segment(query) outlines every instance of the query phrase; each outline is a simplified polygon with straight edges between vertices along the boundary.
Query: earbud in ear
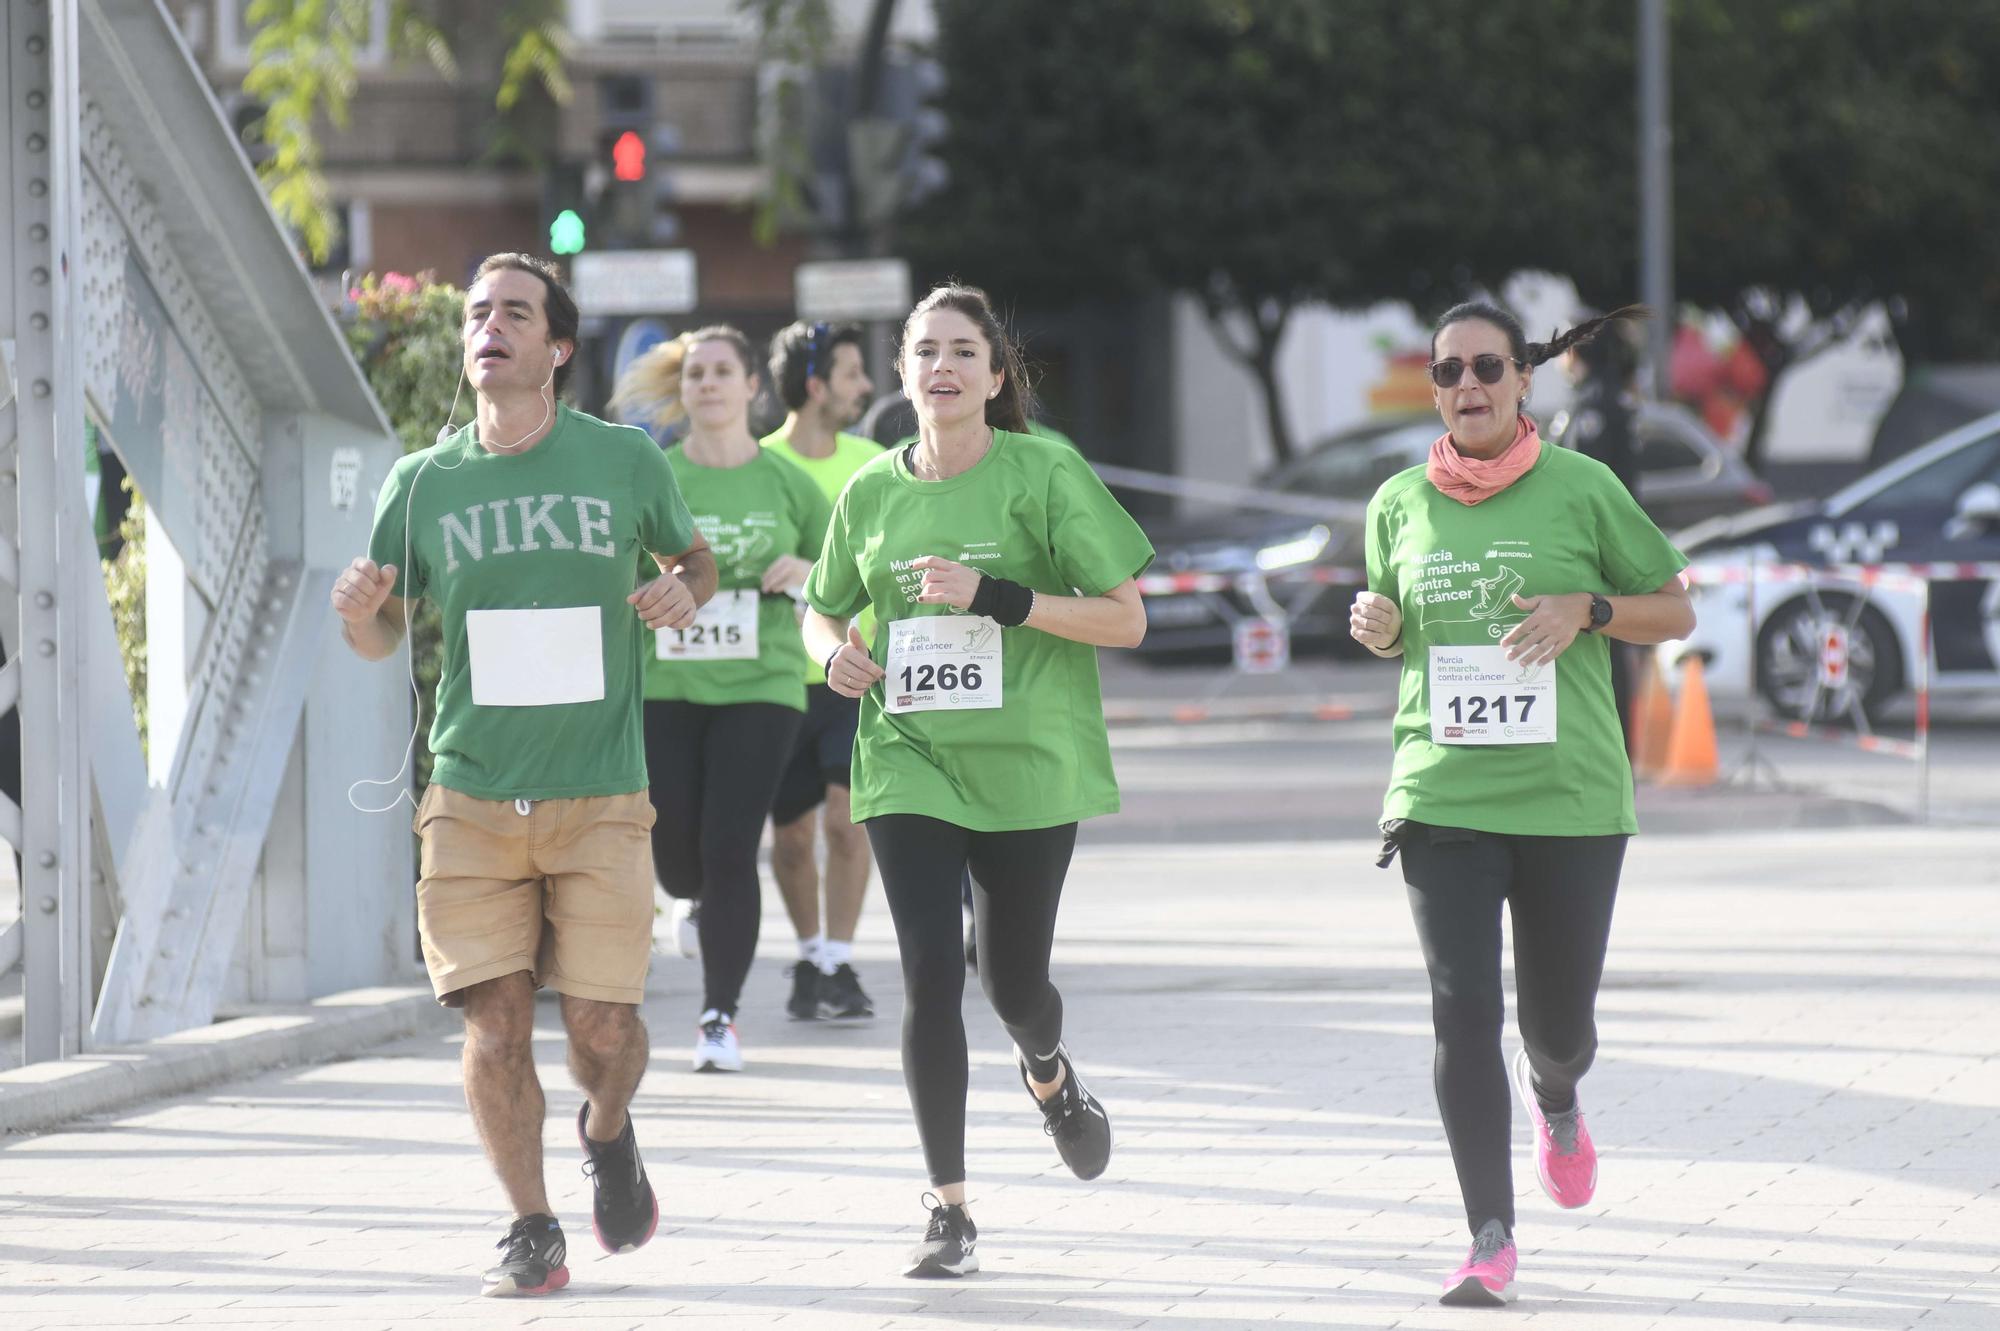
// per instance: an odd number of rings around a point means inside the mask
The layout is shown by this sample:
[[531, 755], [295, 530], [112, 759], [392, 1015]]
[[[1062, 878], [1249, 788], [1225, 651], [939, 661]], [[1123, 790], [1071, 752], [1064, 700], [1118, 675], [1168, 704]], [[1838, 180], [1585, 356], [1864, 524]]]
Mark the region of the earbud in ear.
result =
[[561, 347], [552, 347], [552, 360], [555, 365], [561, 365], [563, 358], [563, 353]]

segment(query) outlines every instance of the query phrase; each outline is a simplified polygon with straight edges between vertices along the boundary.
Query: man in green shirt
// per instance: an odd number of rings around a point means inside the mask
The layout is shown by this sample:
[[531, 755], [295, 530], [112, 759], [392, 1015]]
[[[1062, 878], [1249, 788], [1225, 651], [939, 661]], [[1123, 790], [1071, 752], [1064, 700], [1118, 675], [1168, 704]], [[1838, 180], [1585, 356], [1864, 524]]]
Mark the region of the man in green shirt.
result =
[[[464, 375], [476, 394], [475, 421], [398, 462], [381, 488], [369, 552], [341, 574], [331, 596], [347, 642], [362, 657], [379, 661], [397, 651], [419, 597], [435, 597], [444, 621], [430, 785], [415, 814], [422, 849], [417, 911], [426, 964], [440, 1003], [463, 1008], [465, 1091], [478, 1131], [516, 1215], [482, 1291], [495, 1297], [546, 1294], [567, 1285], [566, 1243], [548, 1202], [542, 1167], [544, 1100], [532, 1058], [535, 989], [543, 984], [560, 992], [571, 1068], [586, 1097], [577, 1125], [594, 1188], [594, 1232], [607, 1252], [626, 1252], [647, 1242], [658, 1224], [658, 1205], [639, 1156], [628, 1107], [645, 1068], [649, 1041], [638, 1014], [651, 946], [653, 872], [639, 697], [651, 628], [688, 626], [716, 586], [716, 570], [663, 456], [644, 431], [606, 424], [557, 404], [575, 351], [580, 314], [552, 265], [525, 254], [497, 254], [483, 262], [467, 295], [461, 337]], [[659, 576], [636, 587], [634, 571], [642, 550], [660, 567]]]
[[[852, 821], [848, 792], [859, 704], [830, 690], [820, 662], [806, 659], [807, 715], [772, 809], [772, 865], [798, 938], [799, 955], [787, 1008], [794, 1019], [872, 1017], [873, 1007], [851, 963], [852, 944], [872, 867], [866, 831]], [[832, 503], [851, 477], [884, 450], [879, 444], [843, 430], [858, 421], [874, 390], [863, 365], [859, 327], [799, 322], [780, 331], [770, 343], [769, 374], [789, 413], [781, 429], [762, 440], [763, 447], [800, 466]], [[816, 820], [825, 836], [824, 929], [815, 840]], [[872, 634], [873, 616], [866, 616], [859, 627]]]

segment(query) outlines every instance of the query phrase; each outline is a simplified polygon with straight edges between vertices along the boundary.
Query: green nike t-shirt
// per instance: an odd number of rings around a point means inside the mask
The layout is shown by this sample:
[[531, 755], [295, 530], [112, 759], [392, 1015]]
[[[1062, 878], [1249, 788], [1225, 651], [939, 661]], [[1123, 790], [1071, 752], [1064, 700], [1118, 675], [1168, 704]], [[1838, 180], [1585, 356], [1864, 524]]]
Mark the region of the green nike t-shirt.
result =
[[[869, 439], [843, 432], [836, 432], [834, 452], [823, 458], [809, 458], [799, 454], [782, 432], [775, 432], [761, 440], [761, 445], [800, 466], [820, 489], [830, 504], [836, 501], [849, 480], [861, 468], [885, 451], [883, 446]], [[805, 679], [808, 684], [823, 684], [825, 680], [823, 663], [812, 659], [808, 654]], [[873, 613], [865, 610], [857, 620], [857, 627], [865, 637], [872, 635], [874, 627]]]
[[695, 464], [678, 445], [665, 454], [696, 523], [714, 553], [718, 570], [717, 598], [702, 614], [718, 624], [725, 593], [739, 593], [755, 603], [756, 656], [742, 659], [660, 659], [656, 649], [646, 667], [645, 698], [717, 705], [763, 702], [804, 710], [806, 661], [796, 604], [790, 594], [761, 594], [762, 575], [780, 555], [795, 555], [810, 561], [819, 556], [831, 511], [829, 502], [806, 474], [773, 452], [762, 450], [742, 466], [722, 468]]
[[441, 669], [432, 734], [433, 782], [478, 798], [535, 800], [629, 793], [647, 787], [641, 724], [641, 667], [653, 639], [626, 598], [635, 590], [640, 554], [679, 555], [693, 543], [696, 530], [667, 461], [644, 430], [607, 423], [561, 406], [550, 434], [519, 454], [493, 454], [477, 445], [473, 425], [396, 463], [380, 493], [370, 541], [370, 559], [398, 567], [395, 596], [435, 599], [442, 615]]
[[1607, 638], [1581, 633], [1555, 662], [1556, 738], [1554, 743], [1460, 744], [1433, 740], [1430, 649], [1493, 646], [1526, 615], [1511, 598], [1584, 592], [1627, 597], [1657, 591], [1687, 563], [1606, 466], [1574, 452], [1545, 445], [1534, 467], [1511, 486], [1477, 505], [1465, 505], [1440, 493], [1418, 465], [1383, 483], [1368, 509], [1367, 575], [1370, 589], [1395, 600], [1403, 613], [1401, 677], [1394, 733], [1394, 763], [1382, 816], [1498, 833], [1589, 836], [1636, 832], [1631, 772], [1612, 689]]
[[[909, 564], [932, 554], [1049, 594], [1100, 596], [1146, 569], [1154, 556], [1149, 540], [1076, 451], [1033, 435], [997, 431], [986, 454], [963, 474], [936, 483], [915, 479], [898, 451], [884, 454], [855, 474], [837, 502], [825, 546], [806, 591], [813, 609], [843, 620], [872, 604], [879, 621], [869, 640], [874, 660], [889, 665], [888, 644], [900, 620], [965, 613], [946, 606], [915, 603], [923, 574]], [[882, 684], [862, 697], [851, 792], [854, 820], [890, 813], [921, 814], [982, 832], [1054, 826], [1117, 810], [1119, 802], [1103, 714], [1095, 648], [1024, 626], [999, 628], [1000, 706], [888, 712]]]

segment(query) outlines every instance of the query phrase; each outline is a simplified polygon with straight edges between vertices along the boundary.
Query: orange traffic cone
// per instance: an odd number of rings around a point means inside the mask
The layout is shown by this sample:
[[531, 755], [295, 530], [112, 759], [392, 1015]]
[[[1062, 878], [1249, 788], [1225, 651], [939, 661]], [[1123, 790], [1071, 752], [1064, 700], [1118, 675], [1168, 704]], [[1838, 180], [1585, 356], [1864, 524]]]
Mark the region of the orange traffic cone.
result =
[[1650, 781], [1658, 776], [1665, 761], [1673, 720], [1673, 700], [1659, 669], [1656, 658], [1650, 651], [1641, 658], [1640, 679], [1632, 709], [1632, 732], [1629, 738], [1629, 750], [1635, 775], [1641, 780]]
[[1713, 717], [1705, 682], [1702, 657], [1691, 653], [1685, 660], [1683, 681], [1668, 740], [1664, 764], [1657, 779], [1664, 786], [1704, 786], [1714, 784], [1719, 776], [1719, 759]]

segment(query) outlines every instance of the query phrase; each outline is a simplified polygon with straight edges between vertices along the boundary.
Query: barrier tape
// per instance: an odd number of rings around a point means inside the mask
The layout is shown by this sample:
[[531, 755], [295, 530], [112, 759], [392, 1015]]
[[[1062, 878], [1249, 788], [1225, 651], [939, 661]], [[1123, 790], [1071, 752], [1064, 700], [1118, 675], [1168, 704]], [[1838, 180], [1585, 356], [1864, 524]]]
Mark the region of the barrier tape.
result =
[[2000, 562], [1928, 562], [1818, 565], [1798, 563], [1757, 563], [1746, 565], [1704, 565], [1696, 561], [1683, 572], [1689, 585], [1735, 585], [1749, 582], [1754, 575], [1759, 581], [1780, 582], [1829, 581], [1917, 590], [1927, 583], [2000, 579]]
[[1093, 469], [1108, 486], [1180, 498], [1192, 498], [1316, 519], [1323, 522], [1333, 520], [1360, 522], [1365, 519], [1367, 502], [1333, 497], [1308, 497], [1262, 490], [1246, 486], [1174, 476], [1102, 463], [1091, 463]]
[[1365, 569], [1313, 565], [1295, 569], [1282, 569], [1232, 575], [1190, 572], [1165, 574], [1144, 574], [1135, 580], [1141, 595], [1193, 594], [1226, 592], [1237, 588], [1246, 580], [1256, 579], [1298, 581], [1322, 584], [1347, 584], [1366, 586]]

